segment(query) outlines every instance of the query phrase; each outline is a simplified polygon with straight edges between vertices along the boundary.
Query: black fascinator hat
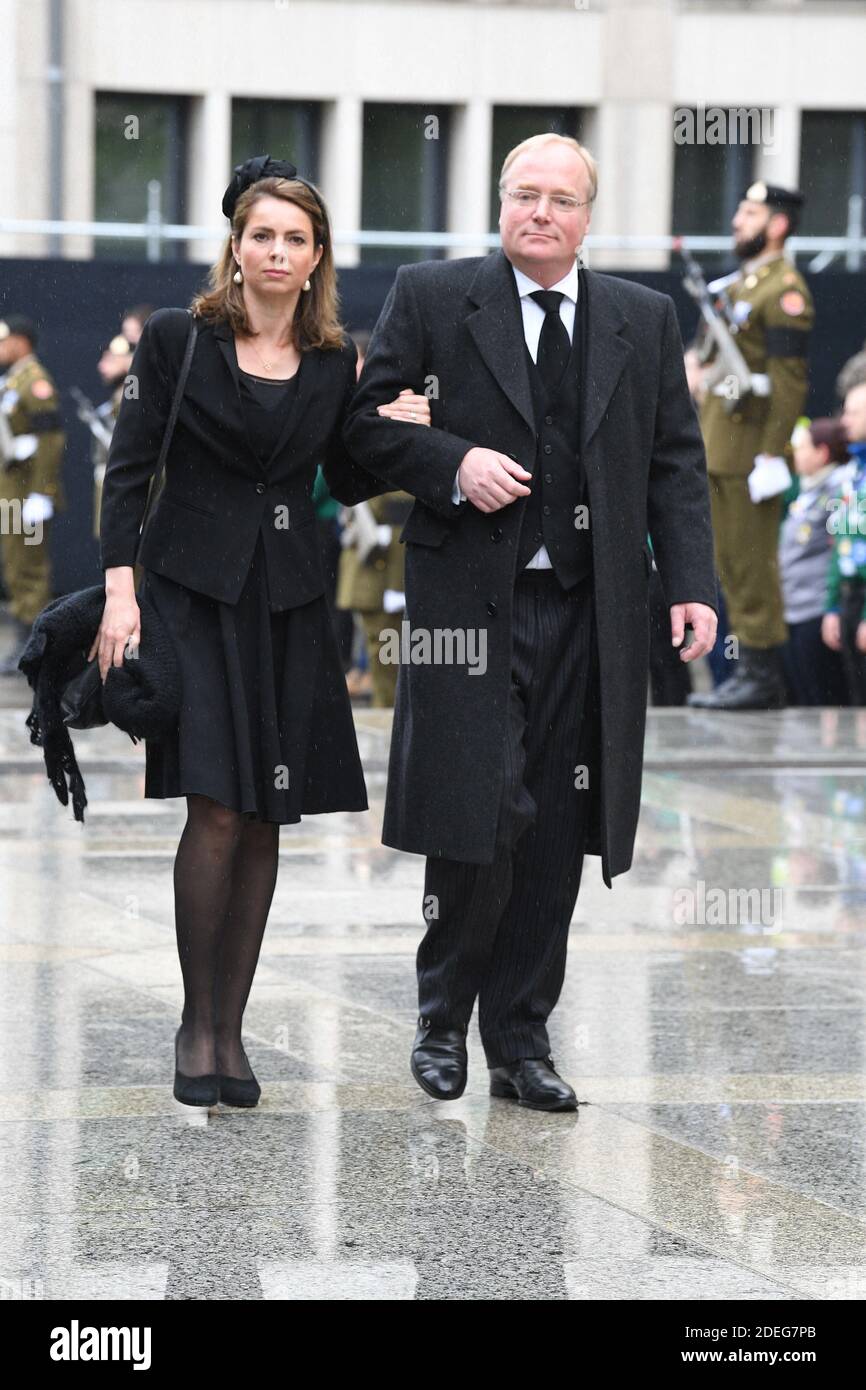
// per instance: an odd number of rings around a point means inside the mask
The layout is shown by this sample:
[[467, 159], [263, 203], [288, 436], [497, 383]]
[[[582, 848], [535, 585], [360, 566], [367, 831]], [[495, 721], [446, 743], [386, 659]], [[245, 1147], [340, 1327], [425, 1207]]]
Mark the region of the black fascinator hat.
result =
[[235, 166], [232, 178], [223, 196], [222, 209], [225, 216], [231, 221], [237, 201], [246, 189], [259, 180], [272, 177], [292, 179], [302, 183], [311, 191], [320, 209], [324, 223], [327, 227], [327, 217], [318, 191], [309, 181], [298, 174], [297, 167], [290, 161], [272, 159], [269, 155], [259, 155]]

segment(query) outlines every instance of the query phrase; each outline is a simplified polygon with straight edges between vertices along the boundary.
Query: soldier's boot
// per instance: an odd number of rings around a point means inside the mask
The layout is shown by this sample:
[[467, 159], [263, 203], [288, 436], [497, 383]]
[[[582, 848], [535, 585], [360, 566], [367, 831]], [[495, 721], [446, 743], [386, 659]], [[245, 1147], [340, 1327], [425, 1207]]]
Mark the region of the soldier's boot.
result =
[[734, 671], [709, 692], [690, 692], [685, 703], [690, 707], [705, 708], [716, 708], [720, 698], [728, 698], [738, 684], [745, 679], [745, 664], [739, 658], [734, 665]]
[[723, 710], [757, 710], [782, 709], [787, 706], [787, 693], [783, 672], [780, 647], [761, 649], [747, 646], [741, 643], [739, 656], [740, 678], [736, 683], [732, 681], [714, 692], [716, 698], [712, 703], [703, 707]]
[[22, 675], [18, 667], [18, 662], [30, 637], [32, 625], [23, 622], [16, 618], [14, 622], [14, 632], [10, 651], [0, 663], [0, 676]]

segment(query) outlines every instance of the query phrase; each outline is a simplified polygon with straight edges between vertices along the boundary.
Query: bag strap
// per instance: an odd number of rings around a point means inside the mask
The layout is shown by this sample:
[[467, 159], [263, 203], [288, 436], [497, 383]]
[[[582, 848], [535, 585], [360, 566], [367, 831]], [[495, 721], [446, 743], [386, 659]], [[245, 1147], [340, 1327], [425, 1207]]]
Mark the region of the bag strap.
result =
[[190, 315], [190, 323], [189, 332], [172, 402], [161, 445], [160, 452], [148, 496], [136, 549], [136, 558], [140, 549], [149, 517], [161, 483], [168, 451], [173, 434], [191, 364], [197, 336], [197, 324], [191, 311], [187, 310]]

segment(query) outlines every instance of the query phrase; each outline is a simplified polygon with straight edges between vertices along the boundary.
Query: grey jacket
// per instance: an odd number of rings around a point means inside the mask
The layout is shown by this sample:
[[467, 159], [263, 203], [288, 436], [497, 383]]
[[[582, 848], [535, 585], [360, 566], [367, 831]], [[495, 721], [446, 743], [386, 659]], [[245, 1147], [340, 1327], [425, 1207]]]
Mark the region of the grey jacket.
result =
[[801, 491], [791, 504], [780, 529], [779, 546], [779, 568], [783, 594], [785, 622], [799, 624], [818, 617], [824, 612], [827, 575], [831, 557], [833, 537], [826, 527], [830, 515], [829, 500], [840, 495], [842, 480], [849, 468], [848, 464], [830, 465], [815, 476], [816, 484], [805, 489], [801, 481]]

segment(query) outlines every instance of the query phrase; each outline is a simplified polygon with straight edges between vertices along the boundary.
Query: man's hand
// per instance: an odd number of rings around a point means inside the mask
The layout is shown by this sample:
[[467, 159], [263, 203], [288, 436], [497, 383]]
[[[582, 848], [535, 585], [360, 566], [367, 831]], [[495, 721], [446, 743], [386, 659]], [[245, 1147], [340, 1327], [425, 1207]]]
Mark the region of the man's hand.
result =
[[841, 631], [841, 621], [838, 613], [828, 612], [823, 615], [821, 629], [822, 640], [827, 647], [834, 651], [838, 652], [842, 650]]
[[521, 496], [529, 495], [531, 489], [523, 484], [520, 479], [531, 480], [532, 475], [506, 454], [482, 447], [475, 447], [468, 451], [461, 463], [458, 474], [459, 485], [469, 501], [482, 512], [488, 513], [496, 511], [509, 504]]
[[712, 650], [716, 640], [718, 619], [714, 610], [710, 606], [695, 602], [671, 605], [670, 610], [672, 637], [672, 644], [678, 648], [683, 641], [686, 622], [693, 624], [694, 637], [690, 645], [680, 651], [680, 659], [684, 662], [692, 661]]
[[855, 642], [857, 650], [862, 653], [866, 653], [866, 621], [861, 621], [857, 628]]

